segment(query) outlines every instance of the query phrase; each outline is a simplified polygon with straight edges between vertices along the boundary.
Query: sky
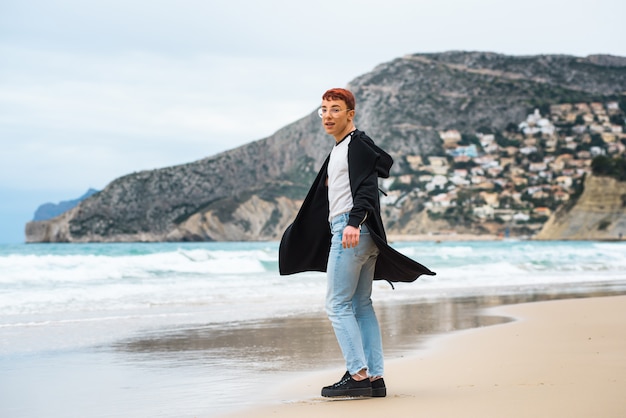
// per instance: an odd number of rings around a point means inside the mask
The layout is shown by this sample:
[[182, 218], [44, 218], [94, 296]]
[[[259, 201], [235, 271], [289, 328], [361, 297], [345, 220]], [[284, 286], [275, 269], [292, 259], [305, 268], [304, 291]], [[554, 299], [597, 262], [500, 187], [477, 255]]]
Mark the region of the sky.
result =
[[91, 188], [101, 189], [116, 178], [129, 173], [195, 161], [265, 137], [316, 110], [325, 89], [345, 86], [353, 79], [372, 70], [376, 65], [413, 53], [458, 50], [487, 51], [513, 55], [566, 54], [581, 56], [599, 53], [626, 56], [626, 29], [623, 21], [626, 11], [624, 0], [599, 0], [583, 5], [562, 0], [435, 0], [335, 1], [237, 0], [0, 0], [0, 243], [24, 243], [24, 227], [40, 204], [75, 199]]

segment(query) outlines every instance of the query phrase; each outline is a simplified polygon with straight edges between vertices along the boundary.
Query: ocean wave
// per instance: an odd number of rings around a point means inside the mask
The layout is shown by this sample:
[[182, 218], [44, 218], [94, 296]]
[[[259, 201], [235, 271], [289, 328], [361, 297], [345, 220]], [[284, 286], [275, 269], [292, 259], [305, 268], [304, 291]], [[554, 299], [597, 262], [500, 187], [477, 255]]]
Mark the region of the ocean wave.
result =
[[[112, 312], [123, 313], [134, 311], [152, 313], [162, 310], [198, 309], [211, 312], [212, 317], [236, 318], [248, 315], [268, 315], [280, 308], [292, 309], [318, 306], [324, 295], [325, 274], [316, 272], [287, 276], [278, 275], [278, 243], [193, 243], [189, 244], [138, 244], [74, 245], [26, 246], [10, 251], [0, 249], [0, 315], [19, 315], [103, 312], [102, 317]], [[436, 272], [436, 276], [423, 276], [413, 284], [399, 286], [403, 294], [414, 296], [425, 290], [546, 284], [559, 285], [570, 282], [614, 280], [626, 280], [626, 243], [552, 242], [519, 242], [439, 243], [399, 243], [395, 245], [398, 250], [424, 264]], [[381, 297], [399, 297], [400, 292], [389, 291], [390, 286], [383, 282], [377, 287]], [[221, 317], [220, 309], [231, 313]]]
[[40, 281], [65, 282], [116, 279], [138, 279], [155, 277], [182, 276], [192, 277], [197, 276], [263, 273], [273, 268], [276, 257], [265, 250], [245, 251], [214, 251], [198, 249], [194, 250], [182, 250], [145, 254], [112, 256], [88, 254], [84, 255], [11, 255], [0, 257], [0, 283], [7, 284], [13, 282], [26, 283]]

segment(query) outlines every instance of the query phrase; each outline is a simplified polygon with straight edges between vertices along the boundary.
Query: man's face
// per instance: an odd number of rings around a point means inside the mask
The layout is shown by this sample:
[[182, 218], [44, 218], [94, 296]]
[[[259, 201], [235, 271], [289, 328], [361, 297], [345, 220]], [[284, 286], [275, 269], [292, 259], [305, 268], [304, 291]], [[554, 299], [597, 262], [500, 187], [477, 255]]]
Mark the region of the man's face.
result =
[[322, 117], [322, 123], [326, 132], [327, 133], [336, 137], [338, 136], [342, 136], [348, 133], [347, 130], [351, 128], [354, 115], [354, 110], [348, 110], [347, 106], [343, 100], [323, 100], [321, 105]]

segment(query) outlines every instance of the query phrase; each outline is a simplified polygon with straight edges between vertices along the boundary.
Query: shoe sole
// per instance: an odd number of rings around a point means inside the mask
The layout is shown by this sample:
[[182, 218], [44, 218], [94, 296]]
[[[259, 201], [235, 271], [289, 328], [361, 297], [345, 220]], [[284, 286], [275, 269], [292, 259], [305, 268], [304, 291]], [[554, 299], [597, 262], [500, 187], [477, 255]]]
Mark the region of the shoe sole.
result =
[[382, 388], [380, 388], [372, 389], [372, 397], [386, 397], [386, 388], [384, 387]]
[[371, 388], [356, 388], [354, 389], [330, 390], [322, 390], [321, 395], [324, 397], [373, 397], [373, 392]]

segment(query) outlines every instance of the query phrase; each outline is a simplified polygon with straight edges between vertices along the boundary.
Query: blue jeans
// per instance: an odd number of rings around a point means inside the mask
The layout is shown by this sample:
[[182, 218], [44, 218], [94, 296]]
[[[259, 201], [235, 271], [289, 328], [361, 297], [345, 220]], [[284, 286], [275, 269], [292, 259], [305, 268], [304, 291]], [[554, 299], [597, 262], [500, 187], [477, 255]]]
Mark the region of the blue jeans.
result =
[[362, 226], [358, 246], [351, 248], [342, 249], [342, 233], [348, 222], [348, 213], [334, 217], [331, 222], [332, 239], [327, 268], [328, 279], [326, 301], [326, 310], [345, 360], [348, 372], [353, 375], [366, 368], [369, 376], [383, 376], [384, 365], [381, 332], [378, 321], [372, 305], [371, 296], [375, 265], [379, 251], [372, 239], [366, 226]]

